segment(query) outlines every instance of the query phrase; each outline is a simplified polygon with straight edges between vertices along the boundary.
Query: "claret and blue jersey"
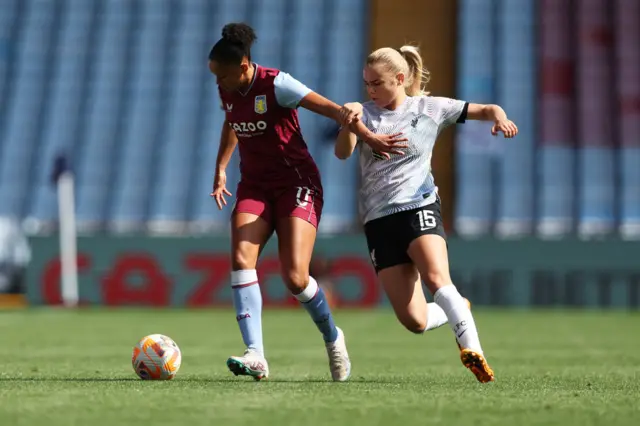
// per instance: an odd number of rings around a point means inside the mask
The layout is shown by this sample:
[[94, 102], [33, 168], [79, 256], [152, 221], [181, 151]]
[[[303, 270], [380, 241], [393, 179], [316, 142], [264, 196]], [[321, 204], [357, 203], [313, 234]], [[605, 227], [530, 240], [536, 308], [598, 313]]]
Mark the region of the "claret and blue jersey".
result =
[[276, 69], [267, 68], [254, 64], [255, 70], [253, 80], [245, 93], [237, 91], [231, 93], [220, 90], [221, 106], [225, 112], [226, 120], [238, 137], [240, 154], [242, 179], [260, 184], [278, 184], [307, 178], [312, 175], [318, 175], [319, 172], [303, 138], [298, 118], [297, 108], [301, 100], [311, 92], [309, 88], [288, 74]]

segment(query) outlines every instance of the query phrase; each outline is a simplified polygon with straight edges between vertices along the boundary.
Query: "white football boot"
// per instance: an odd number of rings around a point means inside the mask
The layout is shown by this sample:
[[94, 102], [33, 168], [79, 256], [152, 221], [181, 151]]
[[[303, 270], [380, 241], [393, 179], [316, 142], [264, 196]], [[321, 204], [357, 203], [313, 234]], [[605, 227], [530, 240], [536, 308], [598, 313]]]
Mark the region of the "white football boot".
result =
[[325, 343], [329, 360], [330, 369], [333, 381], [345, 382], [350, 376], [351, 372], [351, 365], [346, 345], [344, 333], [340, 328], [337, 327], [338, 337], [335, 342], [329, 342]]
[[257, 352], [256, 351], [246, 350], [243, 356], [239, 357], [233, 356], [228, 358], [226, 363], [230, 371], [236, 376], [240, 375], [251, 376], [257, 381], [268, 378], [269, 372], [268, 364], [264, 356]]

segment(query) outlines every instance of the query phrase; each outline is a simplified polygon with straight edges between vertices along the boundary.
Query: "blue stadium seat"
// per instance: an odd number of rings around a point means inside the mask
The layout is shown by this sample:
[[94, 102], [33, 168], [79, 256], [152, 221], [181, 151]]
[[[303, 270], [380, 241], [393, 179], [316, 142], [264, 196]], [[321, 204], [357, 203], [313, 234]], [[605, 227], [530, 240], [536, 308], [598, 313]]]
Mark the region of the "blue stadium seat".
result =
[[[494, 215], [495, 195], [493, 189], [492, 169], [495, 165], [492, 156], [492, 151], [488, 148], [494, 141], [489, 132], [490, 124], [472, 121], [459, 128], [456, 144], [456, 181], [457, 189], [456, 230], [463, 235], [483, 235], [490, 231]], [[457, 97], [477, 103], [495, 103], [494, 72], [494, 26], [495, 18], [492, 6], [494, 0], [459, 0], [458, 30], [459, 40], [458, 55], [458, 79]]]
[[504, 146], [500, 164], [501, 174], [498, 184], [498, 205], [496, 231], [500, 236], [511, 237], [526, 235], [532, 231], [534, 207], [534, 181], [535, 124], [537, 97], [535, 84], [537, 71], [535, 57], [537, 47], [535, 37], [536, 2], [532, 0], [502, 0], [498, 21], [499, 46], [497, 70], [497, 101], [509, 114], [510, 118], [519, 125], [519, 134], [516, 143], [503, 142]]
[[[576, 213], [575, 187], [577, 179], [575, 146], [577, 142], [574, 126], [565, 126], [564, 123], [571, 122], [574, 118], [575, 109], [572, 93], [573, 82], [565, 81], [562, 70], [573, 66], [575, 51], [573, 26], [575, 10], [572, 4], [564, 2], [544, 2], [539, 6], [538, 51], [539, 69], [545, 70], [540, 76], [540, 106], [536, 125], [540, 129], [539, 142], [536, 154], [537, 200], [537, 233], [544, 237], [558, 238], [572, 233], [575, 228]], [[559, 86], [560, 90], [548, 88]]]
[[171, 79], [170, 95], [167, 100], [169, 104], [166, 133], [157, 141], [162, 144], [159, 156], [156, 184], [149, 189], [153, 194], [150, 216], [150, 228], [156, 232], [174, 232], [181, 229], [181, 223], [188, 219], [191, 184], [193, 173], [194, 151], [199, 133], [202, 91], [206, 70], [206, 59], [207, 51], [203, 48], [208, 40], [207, 36], [209, 21], [207, 17], [205, 0], [189, 0], [182, 4], [183, 10], [176, 29], [174, 56], [169, 62]]
[[114, 180], [114, 195], [111, 219], [111, 229], [117, 232], [138, 231], [144, 229], [151, 189], [156, 184], [154, 180], [154, 171], [158, 154], [157, 144], [164, 130], [163, 122], [164, 89], [166, 85], [164, 73], [168, 55], [167, 48], [168, 36], [172, 22], [172, 6], [170, 0], [143, 0], [138, 30], [130, 41], [133, 55], [133, 69], [129, 75], [128, 90], [129, 101], [125, 108], [124, 131], [117, 161], [119, 168]]
[[[615, 103], [612, 95], [612, 81], [615, 81], [616, 71], [609, 52], [598, 44], [581, 39], [575, 52], [577, 71], [575, 85], [577, 102], [576, 109], [576, 118], [578, 139], [577, 164], [577, 210], [578, 222], [577, 231], [581, 238], [602, 238], [610, 234], [616, 228], [620, 206], [617, 192], [620, 182], [620, 165], [617, 161], [618, 148], [616, 138], [620, 132], [616, 129], [619, 117], [615, 112]], [[593, 34], [605, 28], [611, 29], [608, 14], [611, 10], [611, 3], [604, 1], [580, 2], [576, 8], [576, 31], [580, 34]], [[633, 14], [633, 9], [628, 10]]]
[[[640, 110], [632, 108], [621, 108], [619, 124], [620, 149], [618, 153], [619, 181], [619, 228], [621, 236], [626, 239], [640, 239], [640, 168], [636, 165], [640, 164]], [[628, 105], [631, 99], [636, 99], [640, 94], [640, 53], [638, 49], [640, 22], [640, 3], [630, 0], [626, 0], [618, 3], [615, 22], [617, 46], [617, 82], [619, 94], [618, 99], [619, 104]]]
[[57, 217], [56, 195], [50, 184], [50, 177], [53, 159], [59, 154], [72, 154], [78, 140], [78, 133], [81, 123], [81, 108], [85, 97], [84, 88], [86, 79], [85, 72], [93, 21], [95, 3], [84, 0], [66, 0], [64, 10], [60, 26], [61, 32], [55, 55], [56, 59], [52, 74], [48, 113], [46, 118], [41, 149], [35, 152], [35, 177], [34, 182], [35, 186], [29, 212], [30, 217], [39, 222], [52, 223]]
[[117, 174], [118, 165], [115, 160], [116, 149], [120, 135], [119, 131], [123, 104], [123, 86], [127, 80], [127, 66], [129, 35], [135, 22], [132, 15], [132, 3], [127, 0], [107, 0], [104, 5], [104, 11], [100, 19], [99, 31], [94, 47], [92, 73], [87, 84], [88, 99], [84, 119], [86, 123], [85, 131], [82, 136], [80, 155], [78, 159], [78, 183], [77, 187], [78, 221], [79, 229], [89, 231], [98, 229], [104, 225], [109, 203], [113, 177]]
[[252, 59], [258, 63], [271, 68], [282, 68], [282, 63], [285, 32], [289, 23], [285, 21], [287, 14], [287, 0], [267, 0], [255, 2], [253, 10], [253, 18], [250, 23], [258, 35], [258, 40], [255, 46], [255, 52]]
[[[2, 0], [0, 3], [0, 10], [3, 10], [0, 14], [0, 98], [5, 103], [9, 92], [9, 72], [11, 64], [11, 58], [15, 48], [12, 43], [12, 35], [16, 28], [19, 21], [19, 9], [18, 0]], [[4, 106], [0, 103], [0, 113], [4, 110]], [[3, 118], [0, 115], [0, 120]]]
[[11, 97], [6, 118], [3, 139], [1, 146], [0, 171], [0, 215], [23, 218], [28, 197], [32, 196], [30, 185], [30, 173], [33, 154], [38, 147], [42, 117], [43, 106], [46, 99], [46, 91], [50, 64], [47, 60], [50, 50], [55, 48], [52, 43], [56, 28], [56, 4], [47, 0], [32, 0], [27, 6], [25, 19], [16, 43], [17, 57], [16, 69], [17, 75], [13, 85], [13, 96]]

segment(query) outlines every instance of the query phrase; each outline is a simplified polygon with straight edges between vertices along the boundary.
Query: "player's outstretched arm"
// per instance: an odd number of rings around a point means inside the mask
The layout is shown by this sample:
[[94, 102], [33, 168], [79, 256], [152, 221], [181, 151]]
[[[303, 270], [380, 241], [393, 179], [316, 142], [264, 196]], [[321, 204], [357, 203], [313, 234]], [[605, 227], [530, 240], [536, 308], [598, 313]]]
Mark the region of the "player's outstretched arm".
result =
[[493, 121], [494, 125], [491, 131], [493, 135], [497, 135], [500, 131], [504, 134], [505, 138], [511, 138], [517, 135], [518, 129], [514, 122], [508, 119], [506, 112], [499, 105], [487, 104], [476, 104], [470, 103], [468, 107], [467, 118], [471, 120]]
[[227, 205], [225, 195], [229, 196], [233, 195], [226, 189], [226, 168], [229, 163], [238, 142], [237, 136], [229, 124], [227, 120], [225, 120], [222, 128], [219, 148], [216, 161], [216, 165], [214, 179], [213, 190], [210, 195], [215, 199], [219, 209], [222, 209], [223, 205]]
[[402, 149], [407, 147], [407, 138], [401, 137], [401, 133], [390, 135], [376, 134], [369, 130], [364, 123], [352, 114], [343, 114], [344, 106], [342, 108], [333, 102], [314, 92], [310, 92], [300, 101], [299, 105], [304, 108], [316, 113], [332, 119], [344, 126], [348, 126], [350, 130], [359, 139], [366, 143], [386, 158], [390, 158], [390, 154], [404, 155]]
[[353, 122], [344, 120], [349, 120], [350, 118], [341, 113], [342, 108], [340, 106], [315, 92], [311, 92], [300, 101], [300, 106], [306, 109], [334, 120], [341, 125], [344, 126], [350, 125], [351, 131], [359, 138], [366, 141], [375, 135], [362, 123], [358, 121]]

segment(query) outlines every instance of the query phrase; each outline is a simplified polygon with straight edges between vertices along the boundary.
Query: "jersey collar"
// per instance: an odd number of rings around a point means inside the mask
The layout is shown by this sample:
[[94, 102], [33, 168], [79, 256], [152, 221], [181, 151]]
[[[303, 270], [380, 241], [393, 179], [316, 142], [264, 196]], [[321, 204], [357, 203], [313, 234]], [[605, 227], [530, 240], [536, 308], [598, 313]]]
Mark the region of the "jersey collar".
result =
[[243, 93], [242, 91], [238, 90], [238, 92], [241, 96], [245, 96], [250, 92], [255, 81], [257, 77], [259, 66], [257, 63], [252, 63], [253, 68], [254, 66], [254, 74], [252, 78], [252, 80], [249, 86], [245, 92]]
[[395, 110], [391, 110], [384, 108], [380, 107], [374, 104], [375, 106], [382, 114], [387, 115], [399, 115], [404, 114], [411, 105], [412, 103], [412, 97], [408, 96], [407, 95], [405, 99]]

